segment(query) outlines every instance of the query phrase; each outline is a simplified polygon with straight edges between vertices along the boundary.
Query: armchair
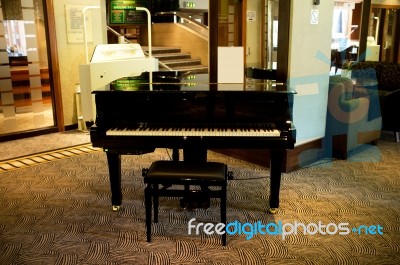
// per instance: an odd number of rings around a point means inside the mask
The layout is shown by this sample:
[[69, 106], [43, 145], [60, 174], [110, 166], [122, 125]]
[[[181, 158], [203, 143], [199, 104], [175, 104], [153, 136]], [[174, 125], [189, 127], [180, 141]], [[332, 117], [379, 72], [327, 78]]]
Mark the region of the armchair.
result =
[[383, 129], [394, 132], [396, 142], [399, 143], [400, 141], [400, 122], [399, 124], [400, 110], [399, 104], [400, 102], [400, 89], [397, 90], [392, 92], [390, 92], [384, 96], [383, 101], [383, 108], [382, 112], [383, 122], [384, 126]]
[[381, 134], [382, 119], [380, 114], [371, 116], [371, 99], [367, 93], [359, 97], [355, 97], [353, 81], [350, 79], [337, 76], [330, 77], [328, 101], [328, 108], [326, 126], [326, 140], [327, 148], [331, 150], [333, 156], [342, 159], [347, 159], [349, 152], [353, 151], [357, 148], [365, 144], [376, 144]]
[[400, 99], [400, 64], [384, 62], [364, 61], [366, 62], [358, 62], [352, 65], [352, 70], [353, 74], [360, 70], [365, 71], [369, 71], [373, 70], [376, 74], [376, 78], [380, 105], [380, 110], [382, 114], [382, 130], [394, 132], [396, 142], [400, 142], [400, 109], [399, 105]]

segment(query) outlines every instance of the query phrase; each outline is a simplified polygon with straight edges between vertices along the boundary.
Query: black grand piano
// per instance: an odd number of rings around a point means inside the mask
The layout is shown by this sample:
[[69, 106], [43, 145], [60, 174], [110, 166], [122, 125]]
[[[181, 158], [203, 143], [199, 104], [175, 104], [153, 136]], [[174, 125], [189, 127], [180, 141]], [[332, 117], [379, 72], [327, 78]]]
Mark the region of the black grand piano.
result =
[[[114, 210], [118, 210], [122, 202], [121, 183], [121, 155], [138, 155], [154, 151], [157, 148], [169, 148], [173, 150], [173, 160], [195, 161], [207, 161], [207, 150], [214, 149], [270, 149], [270, 212], [279, 208], [279, 195], [283, 157], [286, 149], [293, 149], [295, 142], [295, 130], [292, 120], [292, 105], [294, 92], [288, 89], [285, 84], [275, 84], [269, 81], [257, 80], [241, 84], [209, 84], [207, 74], [180, 72], [145, 72], [141, 76], [120, 79], [111, 83], [109, 91], [94, 91], [96, 106], [96, 122], [90, 129], [90, 135], [93, 146], [103, 148], [107, 155], [112, 196], [111, 200]], [[179, 150], [183, 150], [183, 158], [179, 158]]]

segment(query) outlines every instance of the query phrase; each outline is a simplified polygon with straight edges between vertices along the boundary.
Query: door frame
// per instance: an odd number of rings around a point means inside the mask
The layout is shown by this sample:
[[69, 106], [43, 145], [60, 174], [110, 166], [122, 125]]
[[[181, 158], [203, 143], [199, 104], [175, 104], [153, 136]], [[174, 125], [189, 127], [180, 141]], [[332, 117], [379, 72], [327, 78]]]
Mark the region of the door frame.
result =
[[[277, 80], [286, 82], [288, 75], [289, 63], [287, 54], [289, 50], [289, 40], [291, 12], [290, 8], [292, 0], [279, 0], [279, 12], [278, 44], [277, 54]], [[209, 29], [210, 27], [209, 36], [209, 82], [216, 84], [218, 81], [218, 29], [218, 18], [218, 11], [219, 1], [209, 0]], [[242, 20], [243, 25], [246, 25], [247, 0], [242, 0]], [[242, 34], [242, 43], [245, 48], [246, 46], [246, 27], [243, 27]], [[211, 90], [216, 90], [216, 87], [210, 87]]]
[[56, 22], [54, 14], [54, 9], [53, 0], [43, 0], [44, 11], [46, 20], [47, 36], [47, 47], [49, 55], [49, 69], [50, 79], [52, 83], [53, 87], [53, 109], [55, 113], [55, 121], [57, 129], [60, 132], [65, 131], [63, 109], [61, 88], [60, 73], [57, 45], [56, 26]]
[[[400, 33], [398, 33], [400, 29], [400, 17], [399, 17], [396, 22], [395, 26], [397, 30], [397, 31], [394, 37], [393, 48], [393, 58], [392, 63], [400, 63]], [[383, 9], [384, 11], [384, 18], [386, 18], [388, 11], [388, 9], [394, 9], [398, 10], [399, 13], [400, 11], [400, 6], [398, 5], [392, 5], [376, 4], [372, 4], [371, 7], [370, 16], [372, 16], [372, 10], [376, 8], [377, 9]], [[385, 34], [384, 29], [386, 23], [386, 19], [380, 23], [379, 32], [379, 41], [377, 44], [381, 45], [381, 49], [379, 58], [382, 59], [382, 55], [384, 51], [382, 47], [384, 46], [383, 39]]]

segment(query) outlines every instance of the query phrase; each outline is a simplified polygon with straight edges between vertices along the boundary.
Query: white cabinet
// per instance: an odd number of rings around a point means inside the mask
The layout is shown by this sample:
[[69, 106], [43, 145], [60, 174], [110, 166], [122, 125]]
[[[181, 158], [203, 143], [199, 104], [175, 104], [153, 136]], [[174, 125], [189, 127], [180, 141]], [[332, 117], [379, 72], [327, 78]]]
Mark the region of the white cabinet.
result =
[[366, 61], [379, 61], [380, 45], [367, 45], [366, 54]]

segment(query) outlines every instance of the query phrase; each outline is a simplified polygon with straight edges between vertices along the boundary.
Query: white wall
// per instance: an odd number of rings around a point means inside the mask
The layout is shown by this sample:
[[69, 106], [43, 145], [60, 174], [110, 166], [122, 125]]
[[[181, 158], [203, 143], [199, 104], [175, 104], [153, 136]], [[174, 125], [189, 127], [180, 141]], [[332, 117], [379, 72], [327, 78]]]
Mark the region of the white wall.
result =
[[79, 65], [86, 63], [85, 47], [83, 43], [68, 43], [67, 35], [66, 16], [65, 5], [96, 6], [100, 6], [102, 9], [92, 10], [92, 14], [93, 26], [92, 30], [93, 34], [93, 41], [89, 46], [89, 54], [91, 55], [95, 45], [107, 42], [106, 31], [106, 15], [105, 0], [87, 0], [83, 1], [79, 0], [58, 0], [54, 2], [54, 12], [56, 20], [57, 45], [60, 73], [60, 77], [64, 116], [64, 124], [66, 125], [77, 124], [75, 93], [79, 81]]
[[[320, 5], [314, 6], [311, 1], [303, 1], [295, 0], [292, 1], [290, 29], [289, 68], [289, 78], [288, 82], [289, 86], [297, 91], [294, 101], [293, 120], [297, 130], [297, 145], [313, 140], [323, 138], [325, 134], [325, 126], [330, 65], [330, 56], [331, 34], [333, 15], [333, 1], [321, 1]], [[311, 24], [311, 10], [318, 10], [319, 14], [319, 19], [318, 24]]]
[[[332, 22], [333, 18], [333, 1], [321, 1], [320, 5], [314, 6], [311, 1], [293, 0], [291, 10], [290, 35], [289, 40], [290, 44], [289, 57], [289, 74], [288, 85], [299, 93], [295, 96], [294, 107], [294, 124], [297, 130], [297, 145], [325, 137], [325, 125], [327, 105], [328, 83], [329, 82]], [[259, 46], [262, 37], [261, 26], [261, 15], [262, 5], [261, 0], [247, 0], [247, 11], [256, 11], [256, 21], [247, 21], [246, 30], [247, 28], [246, 64], [256, 66], [260, 64], [261, 56], [261, 52]], [[317, 25], [311, 24], [311, 9], [319, 10], [319, 20]]]
[[247, 0], [247, 11], [251, 11], [256, 12], [256, 17], [254, 21], [248, 21], [246, 16], [246, 45], [245, 49], [246, 59], [246, 66], [253, 66], [260, 67], [261, 57], [261, 52], [260, 45], [263, 36], [261, 23], [262, 19], [262, 12], [263, 8], [261, 0]]

